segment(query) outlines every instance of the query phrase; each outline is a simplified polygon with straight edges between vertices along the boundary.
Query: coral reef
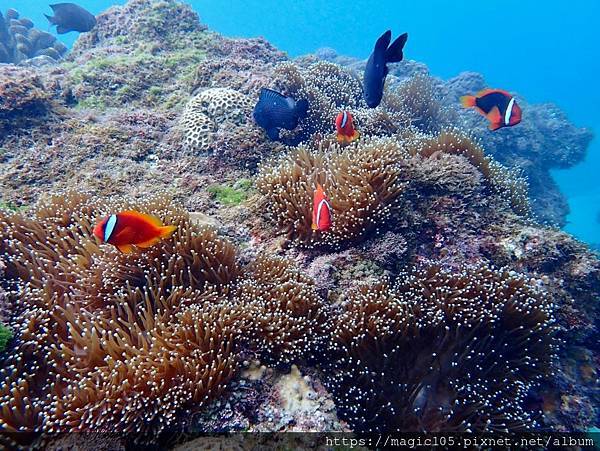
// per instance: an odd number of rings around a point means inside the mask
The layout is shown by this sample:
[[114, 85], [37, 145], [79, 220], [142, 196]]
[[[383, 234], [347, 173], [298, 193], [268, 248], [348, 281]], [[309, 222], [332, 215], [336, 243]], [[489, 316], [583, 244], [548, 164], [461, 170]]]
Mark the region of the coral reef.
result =
[[528, 280], [508, 271], [485, 268], [463, 268], [459, 273], [449, 273], [433, 266], [409, 275], [400, 276], [393, 288], [385, 281], [372, 285], [365, 285], [348, 295], [336, 324], [331, 345], [334, 355], [326, 384], [332, 388], [343, 417], [358, 431], [390, 432], [394, 431], [479, 432], [518, 430], [537, 426], [536, 420], [525, 407], [525, 399], [531, 388], [548, 375], [556, 350], [551, 302]]
[[117, 108], [121, 105], [172, 108], [184, 104], [190, 83], [193, 78], [194, 67], [206, 57], [206, 49], [211, 36], [199, 22], [198, 15], [187, 6], [173, 0], [166, 1], [134, 0], [122, 6], [112, 7], [97, 17], [97, 24], [92, 31], [81, 36], [76, 42], [65, 66], [69, 69], [65, 84], [72, 91], [76, 101], [83, 107], [96, 109]]
[[[560, 194], [549, 182], [548, 169], [568, 166], [582, 158], [591, 134], [574, 126], [552, 105], [531, 105], [519, 97], [527, 122], [490, 134], [480, 116], [459, 108], [458, 96], [484, 87], [481, 75], [466, 73], [446, 82], [431, 76], [423, 63], [407, 61], [390, 66], [383, 103], [376, 109], [365, 108], [359, 78], [365, 63], [326, 50], [292, 60], [263, 39], [229, 39], [207, 29], [188, 5], [174, 0], [133, 0], [99, 14], [97, 27], [79, 37], [71, 52], [55, 65], [0, 66], [0, 320], [13, 334], [0, 358], [0, 431], [81, 431], [77, 438], [104, 449], [127, 449], [141, 435], [168, 448], [203, 431], [380, 431], [485, 431], [539, 428], [582, 432], [598, 422], [600, 259], [570, 235], [536, 221], [565, 218]], [[95, 221], [116, 210], [131, 208], [154, 214], [179, 228], [172, 238], [138, 254], [122, 255], [110, 245], [99, 245], [90, 233]], [[308, 117], [284, 138], [296, 148], [268, 140], [249, 115], [262, 86], [311, 101]], [[333, 208], [333, 227], [327, 232], [311, 231], [315, 183], [322, 184]], [[342, 110], [351, 110], [362, 137], [348, 146], [335, 143], [334, 117]], [[51, 436], [54, 448], [74, 447], [72, 435]]]
[[55, 63], [62, 59], [68, 48], [61, 42], [57, 40], [55, 36], [47, 32], [34, 28], [33, 22], [29, 19], [20, 17], [19, 13], [13, 9], [9, 9], [4, 16], [0, 11], [0, 63], [11, 63], [25, 65], [37, 66]]
[[455, 106], [456, 112], [455, 125], [471, 130], [474, 137], [481, 139], [485, 138], [486, 150], [498, 161], [506, 166], [520, 168], [528, 178], [531, 197], [537, 201], [532, 204], [535, 214], [541, 220], [564, 226], [568, 212], [568, 206], [564, 196], [549, 173], [551, 169], [564, 169], [573, 166], [582, 161], [593, 136], [589, 129], [578, 128], [569, 122], [564, 112], [552, 104], [530, 104], [520, 97], [516, 96], [527, 120], [521, 122], [519, 126], [504, 130], [500, 133], [489, 134], [486, 129], [486, 124], [474, 113], [458, 109], [458, 98], [466, 92], [476, 92], [487, 86], [481, 74], [463, 73], [445, 83], [446, 94], [444, 103]]
[[[424, 95], [410, 101], [407, 105], [417, 112], [421, 109], [442, 113], [436, 118], [443, 127], [454, 126], [468, 130], [476, 139], [484, 139], [486, 151], [498, 161], [510, 169], [521, 169], [529, 180], [533, 211], [540, 220], [564, 227], [569, 205], [550, 174], [550, 170], [569, 168], [582, 161], [593, 137], [591, 130], [574, 126], [557, 106], [551, 103], [531, 104], [521, 97], [517, 97], [527, 121], [498, 133], [489, 134], [485, 120], [472, 111], [461, 109], [458, 98], [466, 93], [474, 93], [488, 86], [480, 73], [464, 72], [446, 81], [431, 77], [426, 66], [419, 62], [405, 60], [400, 64], [390, 66], [390, 73], [387, 79], [387, 92], [384, 98], [397, 105], [399, 99], [392, 94], [418, 87]], [[362, 74], [366, 62], [337, 54], [334, 49], [320, 49], [315, 55], [324, 60], [341, 65]], [[412, 117], [417, 119], [416, 126], [420, 117], [416, 114]], [[431, 86], [436, 94], [432, 96]], [[414, 102], [415, 108], [409, 103]]]

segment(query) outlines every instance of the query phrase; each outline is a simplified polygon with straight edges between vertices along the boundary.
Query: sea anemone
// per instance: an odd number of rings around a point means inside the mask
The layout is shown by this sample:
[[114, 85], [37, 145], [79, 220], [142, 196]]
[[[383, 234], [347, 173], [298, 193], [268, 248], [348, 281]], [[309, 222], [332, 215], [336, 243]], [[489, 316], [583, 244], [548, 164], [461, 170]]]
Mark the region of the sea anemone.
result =
[[423, 132], [432, 133], [439, 131], [440, 127], [447, 121], [446, 114], [441, 105], [436, 93], [433, 81], [429, 76], [418, 74], [403, 83], [394, 91], [387, 93], [383, 100], [383, 107], [387, 112], [399, 114], [407, 119], [411, 125]]
[[444, 129], [434, 136], [425, 134], [421, 135], [416, 135], [407, 141], [409, 154], [427, 159], [437, 158], [441, 154], [459, 155], [464, 157], [481, 172], [487, 184], [489, 194], [495, 194], [498, 200], [505, 202], [509, 208], [519, 215], [527, 217], [531, 214], [528, 196], [528, 185], [526, 180], [519, 171], [506, 168], [485, 154], [482, 146], [476, 139], [457, 129]]
[[263, 358], [273, 362], [285, 364], [292, 363], [303, 356], [310, 356], [320, 349], [326, 336], [326, 312], [319, 296], [313, 280], [299, 271], [286, 259], [260, 256], [248, 267], [246, 276], [235, 287], [232, 293], [233, 302], [248, 314], [248, 323], [239, 328], [248, 331], [248, 348], [259, 350]]
[[531, 388], [549, 373], [556, 350], [552, 304], [534, 282], [513, 272], [485, 267], [466, 267], [455, 273], [431, 266], [408, 274], [402, 274], [393, 286], [386, 280], [363, 286], [349, 293], [335, 324], [330, 345], [331, 357], [327, 372], [328, 385], [335, 395], [339, 414], [357, 431], [489, 432], [523, 430], [537, 425], [535, 418], [523, 405]]
[[[376, 232], [383, 228], [395, 209], [399, 206], [405, 185], [398, 177], [400, 170], [398, 160], [407, 154], [395, 140], [367, 140], [343, 149], [335, 145], [313, 151], [304, 147], [291, 152], [279, 161], [261, 167], [256, 183], [257, 189], [263, 198], [258, 208], [288, 233], [288, 238], [297, 244], [308, 247], [317, 245], [334, 246], [349, 242], [362, 240], [368, 232]], [[333, 212], [333, 226], [325, 232], [311, 230], [312, 219], [313, 197], [317, 184], [321, 184], [330, 200]]]
[[[249, 352], [276, 363], [298, 359], [318, 341], [323, 315], [313, 283], [284, 260], [261, 257], [244, 269], [238, 265], [236, 248], [210, 229], [191, 224], [188, 214], [164, 195], [142, 201], [125, 199], [103, 202], [83, 193], [65, 193], [47, 198], [26, 214], [2, 212], [0, 218], [2, 241], [0, 257], [6, 264], [6, 276], [11, 287], [12, 308], [9, 319], [14, 335], [0, 371], [0, 427], [6, 431], [50, 432], [93, 431], [133, 432], [150, 440], [162, 431], [175, 429], [183, 424], [190, 413], [203, 408], [225, 390], [239, 368], [242, 353]], [[111, 245], [99, 245], [91, 233], [94, 222], [108, 213], [128, 209], [155, 214], [166, 223], [178, 226], [172, 238], [132, 255], [119, 254]]]

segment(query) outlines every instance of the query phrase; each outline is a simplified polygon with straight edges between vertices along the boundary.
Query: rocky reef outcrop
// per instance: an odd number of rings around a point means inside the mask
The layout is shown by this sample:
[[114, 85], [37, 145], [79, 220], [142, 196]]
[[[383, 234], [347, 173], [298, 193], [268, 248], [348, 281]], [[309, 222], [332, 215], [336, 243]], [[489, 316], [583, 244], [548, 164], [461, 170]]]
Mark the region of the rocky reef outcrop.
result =
[[[592, 131], [585, 128], [576, 127], [556, 105], [550, 103], [540, 104], [531, 104], [517, 94], [517, 99], [522, 107], [525, 120], [517, 127], [507, 128], [495, 133], [488, 133], [486, 120], [471, 111], [460, 108], [459, 97], [468, 93], [475, 93], [487, 87], [483, 75], [472, 72], [464, 72], [448, 80], [431, 77], [427, 68], [424, 64], [412, 61], [408, 61], [391, 69], [388, 84], [389, 91], [400, 89], [413, 78], [418, 76], [430, 78], [435, 87], [435, 100], [438, 106], [445, 113], [443, 121], [470, 130], [473, 135], [484, 140], [487, 152], [504, 165], [521, 170], [528, 178], [533, 209], [540, 220], [563, 227], [566, 223], [566, 217], [569, 211], [567, 201], [550, 174], [551, 169], [564, 169], [574, 166], [583, 160], [593, 136]], [[364, 62], [350, 57], [339, 55], [332, 49], [322, 49], [316, 52], [316, 57], [334, 62], [360, 72], [364, 69]]]
[[22, 17], [15, 9], [8, 9], [4, 15], [0, 11], [0, 64], [7, 63], [36, 66], [47, 64], [53, 64], [62, 59], [68, 48], [52, 34], [34, 27], [33, 23], [30, 19]]
[[[483, 85], [482, 76], [466, 73], [446, 82], [430, 76], [424, 64], [408, 60], [394, 67], [382, 106], [367, 110], [360, 92], [360, 62], [326, 51], [293, 60], [262, 39], [229, 39], [207, 29], [189, 6], [174, 0], [132, 0], [101, 13], [95, 30], [80, 37], [66, 59], [55, 67], [0, 66], [0, 159], [0, 285], [6, 311], [1, 319], [14, 333], [0, 359], [0, 429], [8, 431], [53, 432], [52, 447], [71, 447], [73, 436], [64, 432], [112, 431], [111, 450], [135, 445], [135, 440], [158, 441], [165, 447], [193, 448], [194, 433], [229, 431], [469, 431], [550, 429], [584, 431], [598, 422], [600, 259], [587, 246], [537, 218], [562, 220], [561, 205], [539, 184], [550, 168], [580, 159], [592, 135], [573, 126], [552, 106], [521, 104], [530, 119], [511, 129], [489, 134], [479, 117], [456, 107], [456, 97]], [[93, 238], [92, 227], [101, 217], [124, 208], [151, 213], [178, 227], [172, 239], [127, 256]], [[292, 147], [270, 140], [252, 119], [252, 107], [263, 85], [310, 101], [309, 113], [287, 137], [301, 144]], [[334, 222], [329, 231], [311, 229], [314, 188], [321, 183], [330, 199]], [[362, 138], [348, 145], [337, 144], [332, 123], [336, 113], [348, 109], [354, 113]]]

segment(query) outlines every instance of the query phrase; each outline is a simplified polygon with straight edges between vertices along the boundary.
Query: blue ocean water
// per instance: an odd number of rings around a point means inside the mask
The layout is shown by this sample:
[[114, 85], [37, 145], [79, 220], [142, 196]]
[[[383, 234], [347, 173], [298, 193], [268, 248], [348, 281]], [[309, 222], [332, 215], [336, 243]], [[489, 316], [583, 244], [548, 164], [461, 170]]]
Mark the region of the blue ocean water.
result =
[[[483, 73], [490, 86], [518, 92], [530, 102], [554, 102], [562, 108], [576, 125], [600, 130], [600, 94], [596, 82], [600, 69], [600, 62], [597, 56], [597, 32], [600, 27], [600, 2], [596, 0], [548, 0], [544, 2], [509, 0], [498, 2], [430, 0], [426, 2], [402, 0], [356, 0], [344, 3], [321, 0], [194, 0], [190, 2], [208, 27], [226, 35], [244, 37], [263, 36], [276, 46], [292, 56], [310, 53], [321, 47], [332, 47], [342, 54], [364, 58], [370, 53], [374, 40], [388, 27], [396, 34], [407, 31], [411, 34], [405, 57], [426, 63], [434, 75], [447, 78], [467, 70]], [[568, 198], [571, 210], [565, 230], [590, 243], [600, 243], [600, 185], [596, 177], [600, 167], [600, 141], [595, 139], [584, 162], [568, 170], [554, 171], [553, 175]], [[19, 0], [6, 5], [15, 7], [24, 15], [30, 17], [41, 29], [47, 25], [43, 13], [51, 10], [38, 0]], [[113, 4], [121, 4], [125, 1], [95, 0], [81, 0], [80, 4], [96, 14]], [[76, 33], [61, 38], [68, 44], [74, 41]]]

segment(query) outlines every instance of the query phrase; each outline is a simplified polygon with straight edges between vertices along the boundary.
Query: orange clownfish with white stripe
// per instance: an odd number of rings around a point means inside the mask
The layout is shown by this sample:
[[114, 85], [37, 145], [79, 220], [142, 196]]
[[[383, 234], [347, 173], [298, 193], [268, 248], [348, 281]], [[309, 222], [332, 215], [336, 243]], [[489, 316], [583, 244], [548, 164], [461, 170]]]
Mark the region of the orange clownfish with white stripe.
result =
[[469, 95], [461, 97], [460, 101], [463, 107], [468, 108], [473, 107], [490, 121], [489, 130], [495, 130], [504, 127], [513, 126], [521, 122], [522, 112], [514, 97], [509, 93], [505, 91], [496, 89], [484, 89], [476, 94], [475, 96]]
[[338, 114], [335, 121], [336, 128], [337, 134], [337, 142], [349, 144], [360, 136], [359, 132], [355, 128], [354, 119], [351, 113], [347, 111], [343, 111]]
[[133, 252], [135, 246], [142, 249], [151, 247], [156, 244], [162, 239], [169, 238], [177, 228], [177, 226], [164, 226], [160, 219], [154, 216], [133, 211], [126, 211], [108, 216], [95, 226], [93, 233], [102, 242], [108, 243], [114, 245], [123, 253], [129, 253]]
[[325, 194], [321, 185], [317, 183], [317, 188], [314, 193], [313, 205], [312, 230], [319, 231], [326, 231], [332, 226], [332, 209], [329, 200]]

